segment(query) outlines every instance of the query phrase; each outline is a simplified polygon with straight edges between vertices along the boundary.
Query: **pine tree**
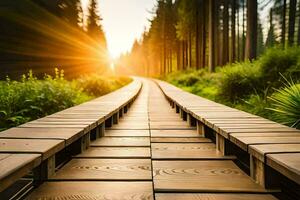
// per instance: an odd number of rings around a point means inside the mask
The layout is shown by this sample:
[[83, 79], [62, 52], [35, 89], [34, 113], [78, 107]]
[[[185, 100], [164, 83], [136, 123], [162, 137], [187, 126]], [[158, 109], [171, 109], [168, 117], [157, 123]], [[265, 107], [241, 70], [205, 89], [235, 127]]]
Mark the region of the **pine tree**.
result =
[[102, 19], [99, 15], [97, 11], [98, 7], [97, 2], [96, 0], [90, 0], [90, 3], [88, 11], [89, 15], [88, 14], [87, 25], [87, 31], [88, 35], [98, 43], [104, 49], [108, 48], [107, 47], [105, 35], [101, 24]]

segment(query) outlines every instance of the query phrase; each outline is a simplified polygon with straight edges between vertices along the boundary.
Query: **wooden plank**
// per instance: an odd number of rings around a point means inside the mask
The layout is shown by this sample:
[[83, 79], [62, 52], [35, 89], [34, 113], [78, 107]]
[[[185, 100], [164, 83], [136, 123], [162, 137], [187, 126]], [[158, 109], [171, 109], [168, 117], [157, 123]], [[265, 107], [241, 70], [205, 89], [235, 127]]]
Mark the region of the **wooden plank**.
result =
[[134, 147], [100, 147], [102, 148], [96, 147], [92, 147], [90, 148], [84, 152], [76, 156], [78, 158], [132, 158], [130, 159], [137, 158], [150, 158], [150, 148]]
[[272, 136], [277, 137], [281, 137], [296, 136], [300, 136], [300, 134], [297, 132], [279, 132], [273, 131], [275, 132], [258, 132], [242, 133], [231, 133], [229, 137], [231, 138], [232, 137], [270, 137]]
[[65, 147], [65, 142], [62, 140], [51, 140], [31, 139], [0, 139], [0, 153], [25, 153], [29, 154], [31, 153], [42, 154], [42, 160], [44, 160], [48, 158], [61, 150]]
[[267, 192], [262, 187], [255, 183], [241, 170], [231, 161], [153, 161], [154, 184], [154, 188], [156, 192]]
[[296, 129], [287, 127], [283, 127], [281, 128], [256, 128], [246, 129], [248, 128], [242, 129], [238, 129], [240, 128], [234, 129], [223, 129], [219, 131], [219, 134], [223, 135], [225, 138], [229, 138], [229, 135], [235, 133], [256, 133], [260, 132], [258, 133], [279, 132], [291, 132], [298, 133], [300, 132]]
[[265, 160], [265, 155], [273, 153], [300, 153], [300, 144], [264, 144], [260, 145], [250, 145], [249, 148], [249, 153], [257, 158], [261, 161], [264, 162]]
[[197, 137], [191, 137], [187, 138], [181, 137], [152, 137], [151, 140], [152, 143], [208, 143], [212, 142], [211, 140], [207, 138]]
[[78, 129], [54, 128], [48, 129], [50, 128], [12, 128], [2, 132], [1, 131], [0, 138], [13, 139], [13, 138], [17, 139], [55, 139], [66, 140], [66, 146], [70, 145], [72, 143], [84, 135], [84, 131], [82, 129]]
[[263, 194], [226, 194], [206, 193], [199, 194], [195, 193], [176, 193], [172, 194], [156, 193], [155, 195], [155, 199], [158, 200], [274, 200], [278, 199], [272, 196], [273, 195]]
[[230, 140], [237, 145], [243, 149], [243, 150], [248, 151], [248, 145], [263, 144], [300, 144], [300, 135], [297, 137], [230, 137]]
[[268, 154], [266, 158], [266, 163], [271, 167], [290, 179], [299, 184], [300, 184], [300, 153], [283, 153], [281, 154]]
[[211, 159], [233, 159], [233, 157], [225, 156], [220, 152], [216, 151], [216, 147], [215, 144], [211, 143], [200, 143], [202, 144], [196, 143], [189, 144], [187, 143], [154, 143], [151, 145], [152, 155], [152, 159], [184, 159], [188, 160], [195, 159], [206, 159], [204, 160]]
[[191, 137], [199, 137], [199, 135], [196, 130], [192, 129], [185, 129], [181, 130], [151, 130], [151, 137], [184, 137], [182, 138]]
[[65, 125], [47, 124], [49, 125], [45, 124], [33, 124], [28, 123], [24, 124], [18, 127], [25, 128], [69, 128], [73, 129], [71, 128], [78, 129], [78, 128], [85, 129], [87, 131], [89, 131], [90, 130], [89, 125]]
[[28, 174], [31, 170], [38, 166], [41, 162], [41, 156], [37, 154], [0, 154], [0, 192], [1, 192], [8, 187], [24, 176]]
[[88, 200], [113, 199], [117, 200], [118, 199], [126, 200], [141, 199], [153, 200], [152, 182], [48, 182], [43, 184], [26, 198], [28, 200], [54, 199], [69, 199], [75, 200], [84, 199]]
[[149, 130], [106, 130], [105, 132], [105, 136], [114, 137], [146, 137], [150, 135]]
[[104, 138], [100, 138], [97, 140], [92, 142], [91, 145], [91, 146], [96, 147], [111, 147], [115, 146], [120, 147], [146, 147], [150, 146], [150, 139], [147, 137], [102, 137]]
[[151, 173], [151, 159], [89, 159], [74, 159], [69, 162], [53, 176], [49, 179], [54, 180], [100, 180], [115, 180], [152, 180]]
[[250, 169], [251, 177], [258, 183], [264, 187], [272, 188], [276, 188], [279, 187], [279, 182], [275, 180], [274, 179], [271, 183], [270, 178], [271, 177], [267, 177], [267, 174], [265, 166], [266, 156], [271, 154], [288, 153], [300, 153], [300, 144], [264, 144], [260, 145], [250, 145], [249, 147], [250, 161]]

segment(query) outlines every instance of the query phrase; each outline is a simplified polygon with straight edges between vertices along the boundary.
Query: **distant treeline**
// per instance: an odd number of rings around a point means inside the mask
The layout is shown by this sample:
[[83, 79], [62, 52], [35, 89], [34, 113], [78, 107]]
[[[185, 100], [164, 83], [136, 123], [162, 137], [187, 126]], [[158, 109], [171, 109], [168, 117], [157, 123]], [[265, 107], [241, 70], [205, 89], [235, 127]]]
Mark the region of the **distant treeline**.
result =
[[[149, 30], [145, 31], [141, 40], [135, 42], [131, 52], [122, 56], [118, 65], [120, 71], [125, 71], [127, 66], [131, 66], [136, 74], [154, 76], [165, 75], [175, 70], [195, 69], [208, 68], [211, 72], [215, 71], [216, 66], [221, 66], [239, 61], [250, 60], [255, 59], [264, 52], [266, 48], [277, 46], [284, 48], [292, 46], [300, 45], [300, 0], [187, 0], [157, 0], [156, 6], [153, 11], [153, 16]], [[262, 16], [268, 18], [261, 20]], [[267, 30], [263, 32], [263, 27]]]
[[8, 75], [12, 78], [17, 78], [22, 74], [30, 69], [32, 69], [36, 75], [42, 76], [46, 73], [51, 74], [56, 67], [65, 71], [66, 76], [71, 78], [83, 73], [93, 72], [100, 69], [104, 70], [107, 65], [107, 50], [106, 39], [101, 24], [101, 18], [98, 13], [96, 0], [90, 0], [87, 15], [84, 15], [82, 6], [80, 0], [0, 0], [0, 79]]

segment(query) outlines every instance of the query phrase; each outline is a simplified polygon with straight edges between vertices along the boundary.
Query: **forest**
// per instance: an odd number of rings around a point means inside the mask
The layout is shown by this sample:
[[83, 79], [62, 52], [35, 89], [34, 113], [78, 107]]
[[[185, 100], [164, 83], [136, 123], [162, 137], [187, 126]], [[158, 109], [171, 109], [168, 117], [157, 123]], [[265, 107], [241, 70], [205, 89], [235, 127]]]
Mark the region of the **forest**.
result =
[[294, 0], [177, 0], [158, 0], [156, 6], [153, 10], [153, 16], [150, 20], [151, 27], [144, 32], [142, 37], [134, 43], [131, 52], [122, 55], [118, 67], [121, 72], [125, 73], [129, 65], [137, 75], [157, 77], [165, 80], [187, 91], [218, 102], [294, 127], [300, 127], [300, 86], [299, 82], [300, 74], [300, 1]]
[[110, 72], [108, 66], [110, 61], [108, 57], [106, 37], [101, 24], [101, 17], [98, 11], [98, 1], [90, 0], [86, 16], [84, 18], [81, 0], [0, 0], [0, 7], [0, 127], [0, 131], [59, 111], [79, 104], [108, 93], [129, 83], [131, 79], [127, 77], [115, 76]]
[[[156, 0], [155, 6], [150, 11], [149, 26], [133, 44], [131, 50], [120, 55], [118, 59], [112, 61], [109, 55], [107, 40], [102, 24], [102, 18], [99, 9], [102, 0], [89, 0], [85, 11], [81, 0], [0, 0], [0, 70], [1, 85], [0, 100], [0, 117], [4, 126], [12, 126], [21, 123], [17, 120], [24, 115], [6, 95], [9, 90], [13, 97], [14, 93], [25, 94], [27, 82], [38, 85], [36, 91], [42, 91], [42, 83], [51, 88], [56, 88], [56, 84], [57, 76], [56, 68], [60, 71], [66, 84], [57, 88], [74, 87], [69, 96], [72, 100], [74, 91], [87, 91], [88, 99], [106, 93], [88, 94], [108, 84], [112, 84], [110, 91], [129, 82], [128, 78], [118, 77], [112, 78], [113, 74], [132, 75], [160, 78], [197, 95], [295, 127], [300, 127], [300, 83], [300, 0]], [[41, 105], [32, 104], [30, 110], [43, 109]], [[30, 96], [23, 95], [21, 101], [32, 102]], [[83, 102], [84, 100], [75, 100], [64, 108]], [[62, 98], [52, 95], [54, 105]], [[115, 65], [114, 71], [109, 67], [113, 61]], [[43, 111], [31, 118], [43, 116]], [[109, 79], [117, 80], [116, 87]], [[86, 88], [82, 80], [87, 80]], [[76, 82], [76, 87], [70, 86]]]
[[[170, 0], [158, 0], [156, 6], [153, 11], [153, 16], [150, 20], [151, 24], [150, 29], [145, 31], [141, 39], [135, 42], [130, 53], [122, 55], [120, 63], [120, 71], [124, 65], [134, 67], [136, 74], [151, 76], [161, 76], [177, 70], [208, 68], [209, 72], [214, 72], [218, 66], [224, 66], [228, 64], [248, 60], [254, 60], [264, 53], [266, 49], [276, 46], [280, 46], [284, 49], [293, 46], [300, 46], [300, 1], [294, 0], [191, 0], [178, 0], [174, 1]], [[261, 19], [261, 15], [269, 19]], [[263, 33], [263, 27], [268, 30]]]
[[89, 1], [88, 12], [84, 17], [83, 10], [80, 0], [2, 0], [0, 2], [0, 67], [1, 71], [0, 76], [5, 78], [6, 75], [17, 78], [32, 69], [37, 76], [42, 76], [46, 73], [53, 74], [55, 67], [64, 70], [66, 77], [73, 78], [83, 73], [89, 73], [97, 71], [101, 73], [104, 73], [109, 62], [107, 49], [106, 38], [101, 23], [101, 17], [97, 11], [98, 5], [98, 1], [94, 0]]

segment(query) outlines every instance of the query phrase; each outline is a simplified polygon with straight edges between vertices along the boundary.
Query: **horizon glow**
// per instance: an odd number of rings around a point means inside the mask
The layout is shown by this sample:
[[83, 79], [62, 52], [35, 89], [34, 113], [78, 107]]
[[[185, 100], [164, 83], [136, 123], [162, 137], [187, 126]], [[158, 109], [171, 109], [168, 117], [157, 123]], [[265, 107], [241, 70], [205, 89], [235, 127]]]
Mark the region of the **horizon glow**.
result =
[[[155, 5], [156, 0], [99, 0], [99, 6], [100, 14], [102, 18], [102, 25], [105, 32], [106, 37], [110, 56], [114, 59], [118, 58], [121, 54], [130, 51], [133, 44], [135, 40], [140, 38], [145, 29], [148, 29], [150, 24], [149, 19], [151, 19], [151, 15], [150, 11], [152, 11]], [[86, 10], [89, 0], [82, 0], [84, 10]]]

